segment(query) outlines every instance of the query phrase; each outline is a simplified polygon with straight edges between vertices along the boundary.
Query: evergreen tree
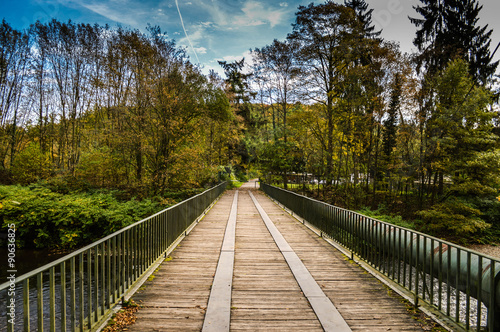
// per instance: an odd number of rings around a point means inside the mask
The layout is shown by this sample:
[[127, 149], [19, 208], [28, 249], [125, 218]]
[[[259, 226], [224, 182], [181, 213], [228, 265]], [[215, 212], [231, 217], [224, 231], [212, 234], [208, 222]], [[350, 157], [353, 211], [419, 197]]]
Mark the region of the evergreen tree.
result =
[[362, 24], [364, 32], [365, 30], [366, 37], [370, 38], [374, 38], [379, 37], [382, 31], [375, 31], [375, 27], [372, 21], [372, 15], [373, 9], [368, 9], [368, 4], [363, 0], [345, 0], [344, 2], [345, 6], [349, 7], [349, 8], [353, 9]]
[[385, 154], [388, 160], [390, 159], [393, 150], [396, 146], [397, 126], [397, 118], [401, 102], [402, 92], [402, 84], [400, 75], [397, 73], [395, 76], [392, 90], [391, 94], [391, 98], [388, 111], [387, 112], [387, 118], [384, 122], [384, 126], [383, 149]]
[[451, 47], [450, 52], [455, 51], [457, 55], [468, 61], [469, 65], [469, 71], [472, 76], [481, 82], [484, 82], [495, 73], [498, 62], [491, 63], [490, 46], [490, 38], [493, 30], [488, 30], [488, 25], [481, 27], [477, 26], [479, 19], [479, 13], [482, 8], [475, 0], [448, 0], [451, 4], [452, 10], [446, 12], [446, 21], [448, 25], [448, 35], [445, 40], [448, 40]]
[[490, 38], [492, 30], [487, 31], [488, 26], [482, 27], [477, 26], [480, 12], [482, 8], [475, 0], [420, 0], [422, 4], [413, 8], [423, 17], [409, 19], [419, 29], [413, 42], [418, 48], [421, 53], [417, 60], [418, 68], [425, 66], [428, 74], [434, 75], [444, 69], [450, 60], [459, 57], [469, 62], [469, 69], [476, 81], [484, 83], [495, 72], [498, 62], [491, 63], [490, 46]]

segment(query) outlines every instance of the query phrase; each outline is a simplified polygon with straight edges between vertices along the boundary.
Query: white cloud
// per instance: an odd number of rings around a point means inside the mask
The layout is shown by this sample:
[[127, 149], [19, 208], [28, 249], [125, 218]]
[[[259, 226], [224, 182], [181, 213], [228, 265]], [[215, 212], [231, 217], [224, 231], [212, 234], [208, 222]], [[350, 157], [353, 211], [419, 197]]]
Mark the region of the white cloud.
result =
[[288, 7], [288, 3], [286, 2], [281, 2], [280, 5], [280, 7]]
[[207, 53], [207, 49], [204, 47], [196, 47], [194, 48], [197, 53], [200, 54], [205, 54]]
[[248, 50], [239, 55], [233, 55], [225, 56], [221, 59], [215, 59], [218, 61], [225, 61], [230, 62], [239, 61], [243, 58], [245, 58], [245, 68], [249, 67], [249, 66], [253, 65], [253, 59], [250, 50]]
[[236, 16], [234, 23], [241, 26], [255, 26], [259, 25], [270, 24], [271, 28], [279, 24], [282, 20], [284, 15], [284, 11], [280, 9], [274, 10], [268, 7], [266, 9], [263, 4], [259, 2], [251, 0], [245, 3], [244, 7], [241, 9], [244, 15]]
[[[113, 3], [89, 3], [85, 1], [80, 1], [79, 4], [85, 8], [113, 21], [133, 26], [137, 26], [138, 24], [137, 17], [137, 13], [132, 14], [134, 15], [129, 15], [118, 9], [113, 6], [109, 6]], [[116, 4], [121, 6], [124, 4]]]

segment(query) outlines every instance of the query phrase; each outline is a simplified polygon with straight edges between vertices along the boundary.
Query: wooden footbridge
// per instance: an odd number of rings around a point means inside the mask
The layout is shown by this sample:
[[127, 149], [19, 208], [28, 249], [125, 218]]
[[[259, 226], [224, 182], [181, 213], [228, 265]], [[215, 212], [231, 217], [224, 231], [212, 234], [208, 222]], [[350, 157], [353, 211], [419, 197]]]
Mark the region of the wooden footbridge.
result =
[[[451, 331], [500, 331], [500, 263], [493, 258], [418, 232], [386, 223], [265, 184], [257, 191], [257, 182], [249, 182], [237, 190], [225, 191], [225, 184], [221, 184], [187, 200], [127, 227], [27, 274], [17, 277], [14, 270], [8, 271], [15, 277], [0, 285], [0, 297], [5, 305], [0, 308], [0, 331], [80, 331], [100, 331], [119, 308], [131, 299], [139, 305], [135, 322], [127, 327], [126, 331], [287, 331], [429, 331], [434, 323], [427, 323], [430, 316]], [[428, 314], [415, 319], [414, 308], [418, 308]]]
[[211, 210], [170, 255], [172, 259], [162, 264], [150, 282], [132, 298], [140, 305], [135, 323], [127, 331], [267, 331], [423, 331], [420, 326], [408, 313], [400, 298], [391, 295], [384, 285], [349, 260], [337, 250], [262, 194], [249, 188], [255, 187], [252, 182], [238, 190], [225, 193]]

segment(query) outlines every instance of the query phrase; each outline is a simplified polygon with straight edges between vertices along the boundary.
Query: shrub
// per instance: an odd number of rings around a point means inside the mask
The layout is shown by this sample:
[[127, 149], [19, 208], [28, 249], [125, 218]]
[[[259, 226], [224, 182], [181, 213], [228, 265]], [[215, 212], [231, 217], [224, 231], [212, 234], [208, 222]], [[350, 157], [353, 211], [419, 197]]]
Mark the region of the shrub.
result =
[[446, 235], [446, 237], [469, 238], [473, 235], [490, 227], [491, 226], [480, 217], [482, 214], [480, 210], [472, 206], [467, 202], [458, 198], [453, 198], [439, 204], [435, 205], [430, 209], [416, 212], [422, 218], [424, 231], [438, 235]]
[[44, 179], [50, 176], [52, 170], [51, 167], [50, 154], [42, 152], [38, 143], [32, 142], [15, 157], [11, 170], [11, 172], [14, 182], [21, 184], [27, 184], [35, 182], [40, 179]]
[[143, 218], [165, 208], [158, 203], [150, 200], [119, 202], [111, 193], [99, 192], [93, 194], [87, 193], [60, 194], [43, 187], [34, 185], [30, 187], [14, 186], [0, 186], [0, 222], [3, 230], [10, 223], [16, 223], [18, 247], [23, 248], [49, 248], [70, 249], [88, 244]]

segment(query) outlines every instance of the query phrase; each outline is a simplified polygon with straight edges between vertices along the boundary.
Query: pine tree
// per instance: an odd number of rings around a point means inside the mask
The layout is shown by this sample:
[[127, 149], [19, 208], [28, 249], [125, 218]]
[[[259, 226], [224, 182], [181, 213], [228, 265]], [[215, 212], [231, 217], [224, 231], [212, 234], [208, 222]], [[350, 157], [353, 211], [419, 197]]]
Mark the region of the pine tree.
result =
[[497, 66], [499, 62], [491, 63], [490, 47], [492, 30], [487, 31], [488, 25], [481, 27], [477, 26], [479, 19], [479, 13], [483, 7], [478, 4], [475, 0], [448, 0], [452, 9], [446, 12], [446, 18], [448, 34], [447, 39], [451, 47], [451, 51], [455, 51], [457, 56], [461, 57], [468, 61], [470, 74], [480, 82], [485, 82], [487, 78], [494, 74]]
[[396, 146], [397, 126], [397, 118], [399, 110], [401, 104], [402, 90], [402, 84], [400, 75], [397, 73], [394, 78], [393, 88], [392, 88], [390, 104], [387, 113], [387, 118], [384, 122], [384, 126], [383, 149], [385, 154], [388, 159], [390, 159], [393, 150]]
[[366, 35], [366, 37], [370, 38], [374, 38], [379, 37], [382, 31], [375, 31], [375, 27], [372, 21], [372, 15], [373, 9], [368, 9], [368, 4], [363, 0], [345, 0], [344, 3], [346, 7], [352, 8], [355, 12], [362, 25]]
[[490, 37], [493, 30], [487, 30], [488, 26], [482, 27], [477, 26], [479, 19], [479, 14], [482, 8], [475, 0], [420, 0], [422, 4], [413, 8], [423, 17], [409, 19], [419, 29], [413, 42], [421, 53], [417, 60], [419, 68], [425, 65], [427, 73], [433, 75], [443, 70], [450, 61], [456, 58], [462, 58], [469, 62], [470, 73], [476, 81], [484, 83], [496, 70], [498, 62], [492, 63], [490, 52]]

